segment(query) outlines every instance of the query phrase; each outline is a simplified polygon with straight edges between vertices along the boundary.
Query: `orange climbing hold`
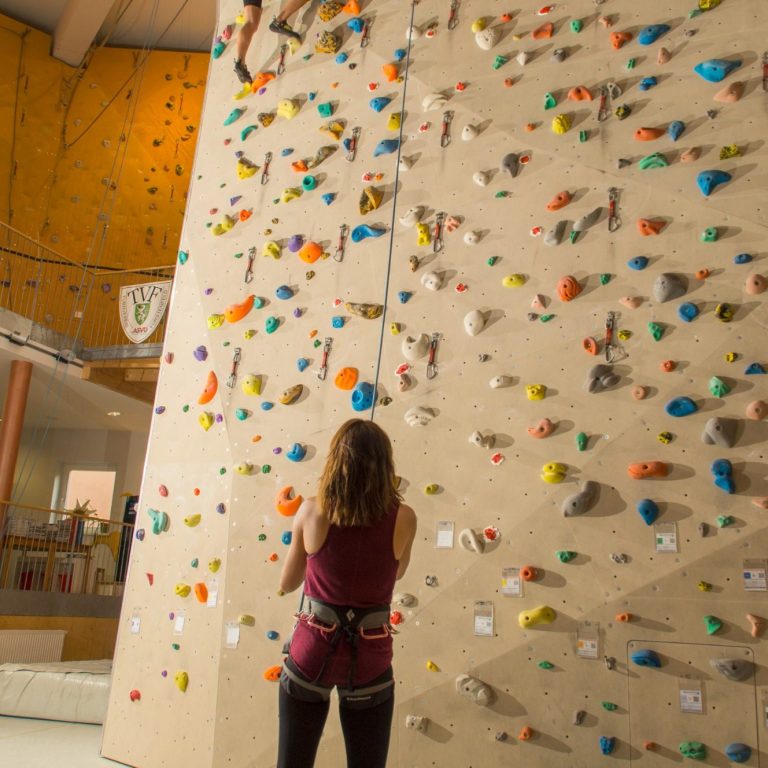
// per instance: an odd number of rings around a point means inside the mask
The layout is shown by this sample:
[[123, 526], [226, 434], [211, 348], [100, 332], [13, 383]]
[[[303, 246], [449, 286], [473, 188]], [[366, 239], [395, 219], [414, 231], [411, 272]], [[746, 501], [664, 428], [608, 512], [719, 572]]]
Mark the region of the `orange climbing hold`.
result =
[[572, 196], [567, 190], [557, 193], [547, 205], [546, 207], [548, 211], [556, 211], [564, 207], [571, 202]]
[[252, 211], [247, 209], [242, 209], [239, 213], [239, 219], [242, 223], [243, 222], [249, 219], [252, 215]]
[[696, 280], [704, 280], [710, 276], [710, 270], [707, 268], [703, 268], [698, 270], [695, 274]]
[[615, 619], [617, 622], [621, 622], [626, 623], [630, 622], [632, 618], [632, 614], [627, 612], [616, 614]]
[[651, 220], [642, 218], [637, 220], [637, 228], [641, 235], [645, 236], [658, 235], [665, 225], [664, 220]]
[[519, 572], [521, 577], [523, 581], [531, 581], [535, 580], [537, 576], [537, 572], [535, 567], [528, 565], [521, 567]]
[[525, 127], [524, 125], [524, 130], [527, 132], [531, 132], [535, 130], [537, 126], [536, 123], [526, 123]]
[[560, 300], [565, 302], [570, 301], [580, 294], [582, 290], [582, 288], [578, 281], [572, 276], [568, 275], [560, 279], [557, 284], [557, 289]]
[[547, 418], [539, 420], [538, 424], [533, 427], [529, 427], [527, 430], [530, 436], [537, 439], [541, 439], [550, 435], [554, 429], [554, 424]]
[[322, 256], [323, 250], [321, 245], [313, 241], [308, 241], [300, 250], [298, 254], [299, 258], [306, 263], [313, 264]]
[[275, 74], [268, 72], [258, 72], [253, 78], [251, 85], [251, 92], [254, 92], [267, 85], [271, 81], [275, 79]]
[[295, 515], [299, 507], [303, 501], [302, 495], [296, 495], [295, 498], [290, 498], [294, 491], [293, 486], [286, 486], [278, 491], [275, 501], [275, 507], [279, 514], [288, 517]]
[[227, 322], [234, 323], [244, 318], [251, 310], [253, 306], [255, 297], [254, 295], [250, 295], [241, 303], [231, 305], [225, 309], [225, 318]]
[[662, 371], [667, 372], [671, 372], [675, 370], [676, 366], [676, 362], [673, 360], [664, 360], [660, 365]]
[[349, 0], [342, 8], [343, 12], [350, 14], [354, 16], [359, 16], [361, 11], [360, 5], [358, 0]]
[[342, 390], [352, 390], [356, 385], [358, 378], [358, 370], [353, 367], [344, 367], [335, 375], [334, 383], [336, 387]]
[[306, 163], [303, 159], [291, 163], [291, 168], [296, 172], [305, 172], [309, 169]]
[[640, 141], [651, 141], [659, 138], [664, 135], [665, 135], [666, 131], [659, 128], [640, 127], [634, 133], [634, 139]]
[[599, 351], [599, 347], [597, 341], [592, 337], [587, 337], [582, 340], [582, 346], [585, 352], [591, 355], [597, 355]]
[[593, 97], [589, 89], [583, 86], [577, 86], [572, 88], [568, 91], [567, 98], [573, 101], [592, 101]]
[[194, 585], [194, 592], [196, 597], [199, 602], [204, 604], [207, 603], [208, 597], [208, 590], [206, 584], [203, 582], [199, 582]]
[[263, 673], [263, 678], [268, 681], [273, 682], [277, 682], [279, 681], [282, 669], [282, 665], [275, 665], [267, 668]]
[[666, 477], [669, 473], [669, 466], [666, 462], [656, 461], [649, 461], [630, 464], [627, 469], [629, 476], [634, 479], [643, 479], [653, 477]]
[[554, 26], [550, 21], [538, 27], [531, 32], [531, 37], [536, 40], [546, 39], [550, 39], [553, 35], [554, 31]]
[[394, 82], [398, 79], [399, 75], [399, 69], [397, 65], [393, 63], [387, 63], [382, 66], [382, 71], [387, 82]]
[[533, 736], [533, 730], [528, 726], [524, 726], [520, 731], [518, 735], [519, 740], [524, 741], [530, 740]]
[[212, 400], [216, 393], [218, 388], [218, 380], [214, 371], [210, 371], [208, 375], [207, 381], [204, 389], [198, 400], [198, 404], [203, 405], [208, 403]]
[[632, 38], [632, 34], [628, 32], [613, 32], [610, 36], [611, 47], [612, 46], [614, 50], [618, 50], [625, 44], [629, 42]]

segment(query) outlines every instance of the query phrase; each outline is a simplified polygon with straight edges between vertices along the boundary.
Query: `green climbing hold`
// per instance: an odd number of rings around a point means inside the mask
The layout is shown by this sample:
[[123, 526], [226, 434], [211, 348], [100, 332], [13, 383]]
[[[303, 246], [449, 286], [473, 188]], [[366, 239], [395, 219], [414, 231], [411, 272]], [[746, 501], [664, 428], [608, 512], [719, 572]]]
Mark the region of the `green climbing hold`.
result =
[[199, 564], [199, 560], [198, 558], [194, 558], [191, 562], [190, 564], [192, 568], [197, 568]]
[[703, 618], [705, 625], [706, 631], [708, 635], [712, 635], [718, 632], [722, 627], [722, 622], [716, 617], [711, 615], [707, 615]]
[[546, 323], [553, 319], [556, 316], [553, 314], [544, 314], [539, 317], [540, 322], [545, 323]]
[[258, 535], [258, 541], [262, 541], [260, 542], [266, 541], [267, 537], [266, 534], [262, 533]]
[[251, 124], [242, 129], [241, 134], [241, 141], [245, 141], [250, 134], [258, 128], [258, 125], [254, 124]]
[[588, 137], [588, 131], [586, 130], [580, 130], [579, 133], [579, 141], [580, 143], [584, 143], [587, 141]]
[[232, 254], [234, 258], [239, 259], [243, 257], [243, 252], [239, 252], [239, 253]]
[[722, 528], [730, 526], [735, 523], [735, 518], [730, 515], [720, 514], [716, 519], [718, 527]]
[[704, 760], [707, 756], [707, 750], [705, 745], [700, 742], [691, 741], [680, 743], [679, 748], [680, 753], [685, 757], [696, 760]]
[[333, 112], [333, 106], [331, 102], [327, 102], [316, 105], [318, 112], [321, 116], [326, 118], [332, 116]]
[[609, 273], [601, 273], [599, 276], [599, 280], [601, 285], [606, 285], [610, 282], [611, 278], [611, 274]]
[[318, 339], [317, 339], [313, 342], [313, 346], [316, 348], [318, 348], [323, 343]]
[[731, 387], [718, 377], [714, 376], [710, 378], [708, 385], [711, 394], [716, 397], [723, 397], [731, 392]]
[[245, 111], [244, 108], [235, 107], [230, 113], [223, 123], [224, 126], [228, 126], [240, 118]]
[[226, 474], [227, 470], [225, 467], [220, 467], [219, 470], [219, 474], [222, 475]]
[[500, 55], [497, 55], [494, 60], [492, 64], [492, 69], [496, 70], [500, 69], [503, 65], [507, 63], [508, 57]]
[[182, 411], [185, 413], [189, 411], [190, 406], [187, 404], [186, 404], [182, 406]]
[[618, 709], [618, 705], [612, 702], [607, 701], [603, 701], [602, 700], [601, 705], [606, 711], [614, 711]]
[[504, 190], [500, 190], [495, 193], [494, 197], [498, 199], [499, 198], [505, 198], [509, 196], [509, 192]]
[[557, 106], [557, 102], [553, 94], [549, 92], [546, 92], [544, 98], [544, 109], [547, 110], [553, 108]]
[[180, 644], [178, 643], [172, 643], [171, 648], [172, 646], [172, 649], [177, 651], [180, 650]]
[[236, 408], [235, 415], [238, 420], [243, 421], [247, 419], [250, 413], [245, 409], [241, 408]]
[[588, 443], [588, 438], [587, 434], [583, 432], [579, 432], [575, 438], [576, 442], [577, 450], [581, 452], [586, 451]]
[[717, 227], [708, 227], [702, 232], [701, 237], [701, 241], [709, 243], [718, 241], [718, 231]]
[[271, 471], [271, 465], [265, 464], [261, 466], [261, 473], [264, 474], [269, 474]]
[[654, 322], [649, 322], [647, 326], [649, 331], [651, 335], [655, 341], [659, 341], [662, 337], [664, 332], [664, 328], [661, 324]]
[[489, 266], [493, 266], [497, 263], [498, 257], [494, 256], [487, 258], [486, 264]]
[[573, 551], [563, 550], [559, 550], [555, 553], [557, 558], [561, 563], [565, 563], [569, 562], [576, 557], [577, 553]]
[[553, 669], [555, 665], [552, 663], [546, 660], [541, 660], [543, 661], [538, 662], [537, 666], [542, 669], [549, 670], [549, 669]]
[[579, 34], [582, 30], [582, 21], [579, 19], [573, 19], [570, 23], [570, 30], [574, 33]]
[[634, 69], [635, 65], [636, 62], [634, 58], [631, 58], [627, 61], [626, 65], [626, 69], [630, 70]]
[[641, 159], [638, 164], [640, 169], [643, 170], [658, 168], [668, 167], [669, 163], [665, 156], [661, 152], [656, 152]]

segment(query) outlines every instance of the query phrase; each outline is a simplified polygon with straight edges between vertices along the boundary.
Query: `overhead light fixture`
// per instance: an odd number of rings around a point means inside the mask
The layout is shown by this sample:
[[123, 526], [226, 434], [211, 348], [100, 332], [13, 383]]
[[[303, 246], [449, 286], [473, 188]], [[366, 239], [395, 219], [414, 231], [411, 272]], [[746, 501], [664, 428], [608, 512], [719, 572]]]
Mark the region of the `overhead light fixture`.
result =
[[121, 415], [122, 414], [118, 411], [111, 411], [107, 412], [107, 415], [113, 417], [117, 417]]

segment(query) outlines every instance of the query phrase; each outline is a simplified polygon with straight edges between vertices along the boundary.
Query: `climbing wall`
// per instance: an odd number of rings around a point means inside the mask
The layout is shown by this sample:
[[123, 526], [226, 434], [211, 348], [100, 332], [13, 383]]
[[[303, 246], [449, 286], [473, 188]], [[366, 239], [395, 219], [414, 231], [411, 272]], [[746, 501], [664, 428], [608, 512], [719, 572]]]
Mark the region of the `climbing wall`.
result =
[[[267, 766], [275, 763], [277, 725], [275, 672], [299, 597], [275, 595], [297, 497], [312, 494], [334, 428], [355, 413], [376, 419], [392, 437], [402, 492], [420, 518], [412, 562], [395, 601], [397, 700], [391, 766], [591, 766], [609, 758], [661, 767], [690, 757], [711, 765], [766, 763], [768, 687], [765, 650], [768, 477], [766, 470], [765, 300], [765, 73], [761, 64], [768, 12], [757, 0], [703, 0], [683, 9], [655, 0], [502, 8], [487, 2], [364, 3], [323, 22], [313, 2], [299, 25], [306, 42], [294, 51], [263, 29], [248, 54], [256, 92], [240, 91], [231, 69], [238, 2], [224, 0], [221, 8], [149, 450], [137, 538], [121, 623], [103, 754], [131, 765]], [[319, 751], [318, 766], [339, 766], [343, 742], [333, 714]]]

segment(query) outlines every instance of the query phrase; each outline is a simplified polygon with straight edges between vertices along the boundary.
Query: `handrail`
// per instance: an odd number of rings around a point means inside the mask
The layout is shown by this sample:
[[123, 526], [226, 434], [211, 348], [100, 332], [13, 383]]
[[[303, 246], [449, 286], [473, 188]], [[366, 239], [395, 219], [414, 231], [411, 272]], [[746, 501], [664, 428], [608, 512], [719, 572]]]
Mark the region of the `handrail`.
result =
[[0, 220], [0, 224], [5, 228], [11, 231], [17, 235], [26, 239], [34, 243], [40, 248], [44, 249], [54, 254], [70, 265], [82, 269], [86, 269], [83, 265], [65, 256], [49, 246], [42, 243], [37, 239], [15, 228], [6, 222]]
[[0, 500], [0, 507], [5, 506], [20, 509], [24, 509], [38, 512], [53, 513], [86, 520], [90, 522], [101, 522], [124, 527], [133, 527], [133, 525], [120, 521], [103, 518], [76, 512], [72, 510], [66, 510], [22, 504], [7, 500]]

